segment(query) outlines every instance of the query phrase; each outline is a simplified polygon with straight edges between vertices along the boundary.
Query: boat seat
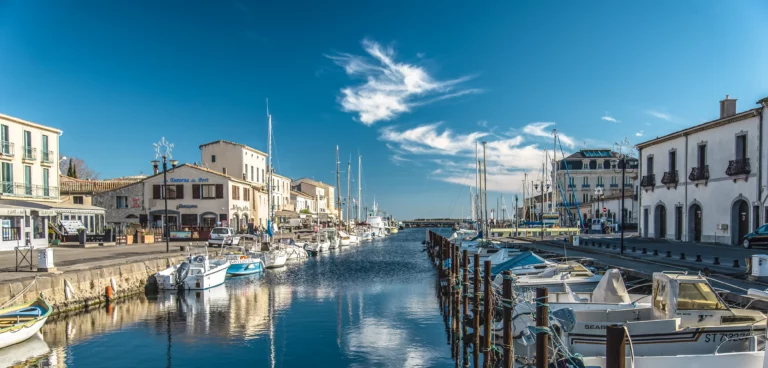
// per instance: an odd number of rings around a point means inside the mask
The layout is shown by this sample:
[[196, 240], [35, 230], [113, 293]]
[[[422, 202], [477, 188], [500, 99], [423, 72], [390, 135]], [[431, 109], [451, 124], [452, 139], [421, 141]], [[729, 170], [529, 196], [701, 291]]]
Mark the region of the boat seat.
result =
[[37, 318], [38, 317], [18, 317], [20, 318], [12, 317], [3, 317], [1, 318], [0, 319], [0, 326], [4, 326], [13, 325], [33, 320]]

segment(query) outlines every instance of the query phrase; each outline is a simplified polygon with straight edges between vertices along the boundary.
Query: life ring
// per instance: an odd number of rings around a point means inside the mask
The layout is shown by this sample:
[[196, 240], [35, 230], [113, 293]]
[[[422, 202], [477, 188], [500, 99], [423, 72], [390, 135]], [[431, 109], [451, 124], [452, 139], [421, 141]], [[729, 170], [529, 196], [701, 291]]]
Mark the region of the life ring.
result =
[[194, 261], [197, 263], [204, 263], [205, 257], [201, 255], [196, 257], [195, 256]]
[[242, 260], [248, 259], [247, 258], [247, 256], [243, 255], [241, 255], [239, 259]]

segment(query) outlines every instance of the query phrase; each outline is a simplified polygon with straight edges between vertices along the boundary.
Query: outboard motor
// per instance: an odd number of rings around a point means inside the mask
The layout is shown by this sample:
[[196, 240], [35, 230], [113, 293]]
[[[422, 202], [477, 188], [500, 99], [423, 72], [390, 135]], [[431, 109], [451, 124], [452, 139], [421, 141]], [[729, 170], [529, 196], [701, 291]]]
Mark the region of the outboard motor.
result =
[[189, 273], [190, 268], [190, 264], [186, 261], [181, 263], [181, 265], [177, 268], [175, 278], [177, 288], [178, 287], [182, 286], [185, 280]]

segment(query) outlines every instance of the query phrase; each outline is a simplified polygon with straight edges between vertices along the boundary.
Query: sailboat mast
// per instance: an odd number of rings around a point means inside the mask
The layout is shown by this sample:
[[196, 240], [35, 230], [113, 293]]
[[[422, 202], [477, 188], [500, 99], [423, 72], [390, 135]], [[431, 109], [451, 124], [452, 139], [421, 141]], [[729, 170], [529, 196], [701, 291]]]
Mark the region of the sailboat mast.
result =
[[347, 199], [347, 207], [346, 205], [347, 215], [346, 217], [347, 221], [347, 231], [350, 231], [350, 211], [351, 191], [351, 156], [348, 162], [348, 167], [347, 174], [348, 172]]
[[[487, 196], [488, 188], [487, 179], [486, 150], [487, 142], [483, 141], [483, 179], [485, 187], [484, 196], [485, 217], [486, 223], [488, 220], [488, 211]], [[487, 238], [487, 228], [484, 234], [485, 238]]]
[[[560, 208], [557, 204], [557, 198], [559, 187], [558, 188], [557, 171], [558, 167], [557, 166], [556, 154], [557, 140], [557, 130], [553, 128], [553, 134], [554, 138], [553, 149], [552, 166], [553, 170], [552, 175], [552, 189], [553, 187], [552, 202], [554, 212], [560, 213]], [[560, 225], [560, 219], [558, 215], [558, 225]]]
[[478, 199], [479, 193], [479, 168], [478, 149], [478, 145], [476, 141], [475, 154], [475, 160], [476, 164], [475, 177], [475, 191], [474, 196], [475, 198], [474, 203], [473, 210], [475, 214], [475, 221], [481, 220], [481, 216], [479, 208], [480, 204]]
[[479, 159], [477, 162], [478, 170], [478, 185], [479, 183], [478, 189], [479, 191], [477, 197], [478, 201], [479, 219], [480, 219], [479, 223], [480, 231], [484, 231], [484, 218], [482, 208], [483, 208], [482, 199], [483, 187], [482, 174], [482, 170]]
[[362, 159], [361, 155], [358, 155], [358, 197], [357, 212], [358, 222], [362, 221], [361, 210], [362, 206], [361, 195], [361, 170], [362, 172], [361, 165], [361, 161]]
[[271, 222], [273, 218], [272, 197], [272, 154], [271, 150], [272, 146], [272, 120], [271, 115], [268, 110], [268, 99], [267, 102], [268, 126], [268, 163], [267, 168], [269, 176], [267, 181], [268, 191], [268, 221], [267, 223], [269, 227], [273, 226]]
[[337, 200], [337, 216], [339, 224], [339, 228], [340, 230], [342, 220], [341, 215], [341, 209], [340, 176], [340, 170], [339, 165], [340, 167], [339, 154], [339, 148], [337, 144], [336, 149], [336, 168], [337, 184], [336, 188]]

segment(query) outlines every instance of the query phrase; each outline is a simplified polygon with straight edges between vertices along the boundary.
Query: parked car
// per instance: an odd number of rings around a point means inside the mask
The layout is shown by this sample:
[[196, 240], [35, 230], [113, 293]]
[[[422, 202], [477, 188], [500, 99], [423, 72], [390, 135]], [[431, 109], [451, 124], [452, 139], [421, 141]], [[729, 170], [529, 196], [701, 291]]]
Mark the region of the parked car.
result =
[[748, 249], [754, 246], [763, 246], [768, 245], [768, 224], [764, 224], [754, 231], [744, 236], [741, 242], [742, 246]]
[[224, 245], [239, 245], [240, 237], [236, 235], [234, 229], [230, 228], [222, 227], [216, 227], [211, 230], [207, 246], [217, 246], [221, 247]]

